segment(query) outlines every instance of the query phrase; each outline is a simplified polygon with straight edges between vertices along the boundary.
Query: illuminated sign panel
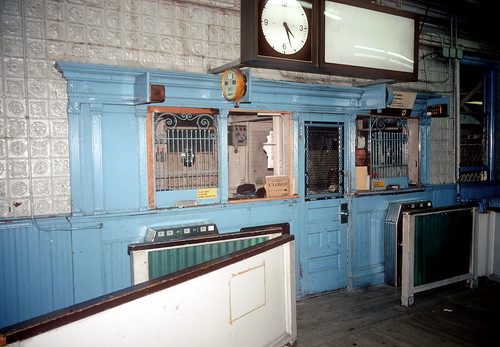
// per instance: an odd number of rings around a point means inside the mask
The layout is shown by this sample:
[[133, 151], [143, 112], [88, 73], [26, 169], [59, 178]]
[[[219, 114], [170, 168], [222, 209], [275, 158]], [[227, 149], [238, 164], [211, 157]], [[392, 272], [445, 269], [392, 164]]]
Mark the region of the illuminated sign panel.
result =
[[368, 10], [330, 1], [326, 1], [325, 6], [325, 36], [324, 40], [325, 54], [325, 63], [333, 63], [407, 72], [413, 72], [414, 64], [414, 47], [412, 38], [414, 34], [414, 19]]
[[369, 76], [379, 78], [391, 78], [403, 80], [416, 80], [418, 71], [418, 17], [412, 14], [387, 7], [378, 6], [367, 3], [361, 3], [353, 1], [330, 1], [326, 0], [322, 9], [322, 37], [320, 45], [320, 67], [329, 70], [339, 70], [355, 76]]

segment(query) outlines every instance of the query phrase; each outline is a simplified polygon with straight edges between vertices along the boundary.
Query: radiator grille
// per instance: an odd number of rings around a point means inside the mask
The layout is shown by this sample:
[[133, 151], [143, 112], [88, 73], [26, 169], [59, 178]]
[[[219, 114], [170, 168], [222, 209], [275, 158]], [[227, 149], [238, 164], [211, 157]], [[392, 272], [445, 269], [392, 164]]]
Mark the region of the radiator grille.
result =
[[433, 282], [469, 273], [471, 254], [472, 235], [473, 223], [473, 215], [471, 210], [461, 210], [457, 211], [448, 211], [436, 214], [423, 215], [415, 217], [414, 284], [416, 286]]
[[153, 279], [211, 260], [263, 242], [269, 240], [268, 236], [253, 238], [216, 243], [211, 243], [188, 247], [172, 248], [151, 252], [148, 255], [149, 271], [149, 279]]
[[215, 115], [210, 114], [172, 113], [155, 114], [155, 177], [156, 191], [164, 191], [209, 188], [216, 188], [218, 183], [217, 123]]

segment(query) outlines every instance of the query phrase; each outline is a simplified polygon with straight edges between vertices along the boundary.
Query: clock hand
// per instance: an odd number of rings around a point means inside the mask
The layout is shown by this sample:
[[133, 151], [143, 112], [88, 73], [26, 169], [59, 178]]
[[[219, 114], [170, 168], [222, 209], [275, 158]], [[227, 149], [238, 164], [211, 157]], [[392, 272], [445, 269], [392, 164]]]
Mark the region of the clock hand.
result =
[[291, 43], [290, 34], [293, 38], [294, 36], [289, 27], [287, 23], [285, 22], [283, 22], [283, 25], [287, 34], [287, 36], [291, 47]]

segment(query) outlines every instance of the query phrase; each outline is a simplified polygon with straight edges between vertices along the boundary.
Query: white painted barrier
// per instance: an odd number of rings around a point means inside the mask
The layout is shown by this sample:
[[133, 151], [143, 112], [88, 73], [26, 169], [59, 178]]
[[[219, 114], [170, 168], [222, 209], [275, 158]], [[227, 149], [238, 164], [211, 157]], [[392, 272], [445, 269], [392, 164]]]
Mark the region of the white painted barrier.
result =
[[234, 253], [231, 257], [224, 257], [153, 280], [145, 282], [115, 293], [33, 320], [0, 330], [0, 345], [15, 346], [122, 346], [276, 346], [291, 345], [296, 339], [294, 247], [293, 235], [284, 235]]

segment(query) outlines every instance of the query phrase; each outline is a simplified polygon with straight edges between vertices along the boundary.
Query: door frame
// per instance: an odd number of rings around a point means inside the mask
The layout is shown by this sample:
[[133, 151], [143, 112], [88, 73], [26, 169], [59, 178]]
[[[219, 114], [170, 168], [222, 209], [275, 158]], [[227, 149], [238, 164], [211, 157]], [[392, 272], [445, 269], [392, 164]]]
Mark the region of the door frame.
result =
[[[340, 208], [346, 206], [348, 200], [347, 196], [350, 175], [345, 175], [350, 163], [353, 159], [349, 157], [349, 144], [350, 118], [348, 114], [338, 115], [325, 113], [323, 114], [300, 114], [298, 121], [299, 125], [298, 148], [298, 162], [299, 169], [298, 176], [301, 181], [299, 194], [301, 202], [299, 224], [300, 235], [298, 245], [299, 250], [298, 265], [298, 292], [302, 297], [322, 292], [348, 288], [350, 269], [349, 258], [349, 223], [340, 223], [341, 215]], [[341, 157], [344, 175], [343, 192], [342, 196], [324, 198], [313, 200], [306, 200], [306, 180], [305, 176], [306, 166], [306, 152], [305, 148], [307, 132], [306, 125], [309, 121], [320, 124], [331, 124], [340, 125], [343, 130], [342, 142], [343, 150]], [[330, 235], [339, 239], [339, 273], [342, 278], [336, 283], [327, 282], [336, 276], [328, 276], [328, 271], [324, 271], [324, 284], [319, 270], [317, 276], [308, 274], [314, 255], [311, 250], [310, 235], [311, 226], [308, 219], [313, 215], [320, 216], [324, 223], [317, 225], [319, 231], [313, 236], [319, 239], [323, 238], [323, 249], [327, 249], [330, 245]], [[339, 211], [337, 216], [331, 216], [332, 230], [325, 230], [330, 222], [327, 216], [319, 212], [323, 207], [327, 211]], [[337, 227], [333, 224], [339, 223]]]

